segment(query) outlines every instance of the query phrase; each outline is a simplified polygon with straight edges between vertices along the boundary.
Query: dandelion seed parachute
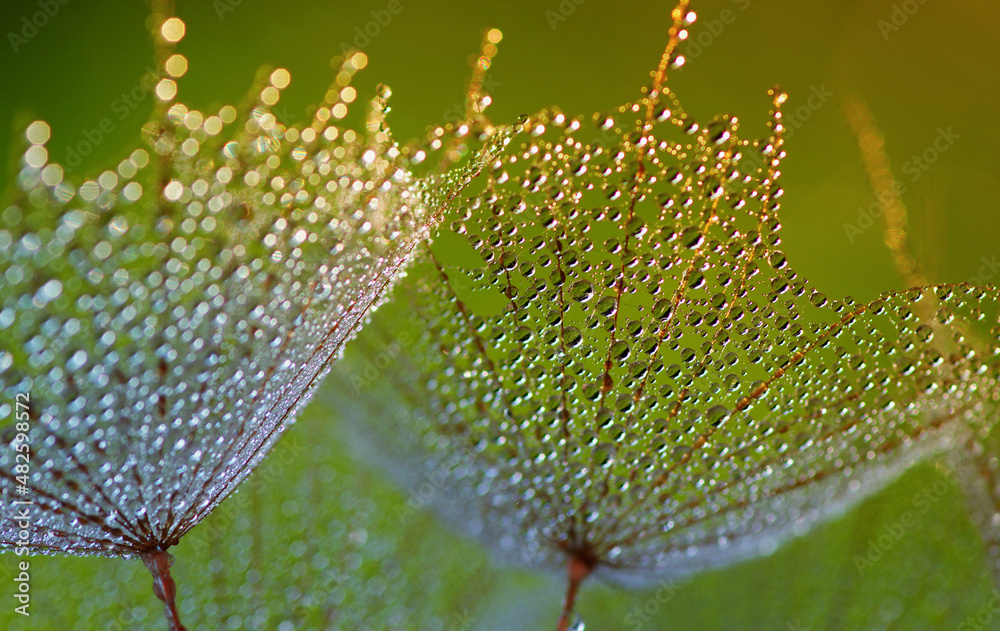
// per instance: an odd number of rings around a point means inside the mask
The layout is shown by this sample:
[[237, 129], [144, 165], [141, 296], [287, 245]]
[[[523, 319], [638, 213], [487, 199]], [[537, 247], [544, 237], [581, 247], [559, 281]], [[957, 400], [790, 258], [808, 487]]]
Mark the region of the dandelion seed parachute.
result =
[[386, 465], [405, 481], [424, 480], [430, 471], [448, 479], [447, 490], [430, 498], [445, 518], [488, 544], [503, 561], [548, 569], [569, 567], [569, 587], [559, 626], [569, 626], [579, 585], [588, 574], [636, 587], [765, 554], [881, 487], [914, 462], [956, 447], [996, 420], [999, 363], [996, 289], [967, 286], [927, 286], [884, 295], [869, 304], [828, 298], [793, 270], [781, 248], [779, 168], [785, 155], [781, 107], [787, 95], [774, 89], [768, 134], [760, 140], [746, 140], [736, 117], [722, 116], [703, 124], [685, 112], [665, 81], [680, 59], [677, 45], [693, 16], [683, 1], [675, 10], [667, 49], [643, 98], [588, 118], [548, 109], [526, 121], [522, 137], [492, 164], [484, 192], [471, 196], [446, 224], [470, 253], [463, 259], [432, 245], [394, 296], [416, 323], [394, 308], [381, 313], [358, 342], [378, 349], [380, 337], [403, 340], [392, 371], [336, 401], [370, 442], [398, 455]]
[[[285, 125], [272, 110], [291, 79], [286, 70], [263, 71], [248, 103], [239, 109], [227, 105], [213, 114], [192, 109], [177, 100], [178, 83], [188, 61], [174, 50], [187, 29], [166, 2], [158, 2], [151, 20], [159, 72], [152, 83], [157, 102], [153, 119], [143, 130], [147, 143], [116, 166], [75, 187], [48, 157], [49, 126], [41, 121], [29, 125], [15, 196], [3, 213], [17, 219], [0, 229], [0, 271], [5, 281], [0, 298], [0, 416], [13, 418], [11, 403], [19, 393], [31, 393], [28, 441], [8, 427], [0, 454], [1, 548], [21, 546], [19, 527], [8, 510], [14, 499], [31, 499], [30, 552], [139, 557], [148, 565], [172, 628], [181, 629], [167, 551], [203, 519], [251, 473], [306, 404], [334, 361], [386, 294], [448, 204], [510, 135], [479, 117], [438, 138], [439, 148], [420, 149], [440, 162], [415, 175], [412, 149], [394, 142], [385, 123], [387, 89], [374, 99], [363, 133], [341, 125], [357, 95], [350, 78], [367, 63], [363, 53], [350, 54], [338, 64], [335, 82], [307, 125]], [[16, 443], [30, 446], [30, 476], [20, 482], [14, 474]]]

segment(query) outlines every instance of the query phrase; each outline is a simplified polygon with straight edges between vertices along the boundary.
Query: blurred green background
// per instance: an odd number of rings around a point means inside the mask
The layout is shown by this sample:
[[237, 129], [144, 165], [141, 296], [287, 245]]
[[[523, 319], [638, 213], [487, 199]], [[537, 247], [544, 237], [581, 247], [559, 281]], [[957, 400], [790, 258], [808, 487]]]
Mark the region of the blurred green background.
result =
[[[905, 191], [914, 246], [935, 281], [967, 281], [1000, 254], [1000, 119], [1000, 4], [979, 2], [734, 0], [704, 0], [691, 6], [700, 14], [687, 49], [690, 62], [668, 80], [687, 110], [701, 120], [726, 111], [741, 117], [744, 137], [763, 130], [769, 104], [766, 90], [779, 83], [791, 96], [785, 111], [795, 117], [784, 163], [784, 247], [792, 264], [826, 293], [868, 299], [901, 285], [883, 245], [879, 223], [858, 233], [846, 230], [874, 200], [839, 99], [853, 93], [866, 100], [886, 136], [886, 149]], [[463, 101], [463, 87], [484, 26], [500, 27], [505, 35], [488, 78], [495, 103], [487, 113], [501, 123], [553, 104], [572, 114], [605, 110], [638, 96], [666, 41], [670, 2], [603, 3], [596, 0], [472, 3], [399, 1], [402, 10], [380, 25], [370, 12], [387, 10], [387, 0], [344, 3], [218, 0], [177, 4], [188, 33], [178, 50], [189, 58], [190, 70], [180, 82], [180, 100], [203, 110], [242, 99], [261, 65], [287, 67], [293, 79], [277, 111], [288, 122], [305, 121], [307, 104], [319, 100], [332, 76], [328, 60], [346, 45], [362, 44], [370, 63], [357, 82], [364, 98], [379, 81], [392, 87], [390, 125], [399, 140], [443, 120]], [[489, 565], [484, 550], [445, 531], [427, 514], [399, 522], [385, 517], [408, 499], [351, 455], [330, 429], [337, 412], [315, 403], [271, 456], [291, 455], [279, 474], [258, 479], [228, 501], [240, 508], [210, 518], [201, 528], [214, 528], [209, 547], [180, 546], [174, 573], [181, 587], [180, 605], [193, 628], [255, 628], [252, 612], [285, 607], [322, 583], [301, 559], [330, 552], [303, 547], [302, 541], [353, 542], [385, 535], [385, 560], [372, 567], [382, 594], [394, 590], [444, 619], [435, 625], [412, 617], [394, 629], [553, 629], [563, 586], [558, 578]], [[765, 558], [679, 584], [669, 599], [588, 584], [578, 607], [589, 629], [953, 629], [987, 608], [993, 591], [981, 545], [954, 488], [869, 570], [859, 573], [853, 560], [872, 540], [914, 508], [913, 495], [931, 487], [942, 475], [930, 465], [915, 470], [841, 519], [821, 527]], [[17, 167], [20, 129], [37, 117], [52, 124], [51, 157], [59, 163], [107, 117], [115, 126], [69, 176], [79, 179], [119, 160], [134, 147], [151, 109], [151, 98], [123, 108], [119, 97], [136, 87], [151, 58], [144, 3], [15, 1], [0, 5], [4, 41], [0, 46], [0, 133], [7, 187]], [[142, 565], [98, 559], [35, 559], [30, 620], [13, 614], [14, 598], [0, 596], [0, 628], [63, 629], [109, 628], [123, 610], [131, 612], [122, 628], [166, 628]], [[320, 494], [324, 523], [356, 523], [355, 496], [371, 496], [365, 538], [350, 528], [314, 532], [305, 486]], [[924, 170], [913, 161], [932, 146], [943, 128], [959, 137]], [[25, 24], [45, 3], [55, 15], [33, 33]], [[338, 507], [337, 493], [314, 490], [324, 484], [352, 489], [347, 508]], [[13, 594], [7, 572], [15, 557], [3, 555], [0, 594]], [[355, 36], [374, 22], [380, 31], [366, 44]], [[832, 95], [816, 108], [805, 105], [813, 92]], [[260, 539], [260, 524], [286, 524]], [[992, 619], [971, 628], [1000, 628], [1000, 618]], [[248, 573], [243, 564], [267, 569], [263, 576]], [[191, 614], [191, 602], [213, 603]], [[332, 469], [319, 483], [314, 471]]]

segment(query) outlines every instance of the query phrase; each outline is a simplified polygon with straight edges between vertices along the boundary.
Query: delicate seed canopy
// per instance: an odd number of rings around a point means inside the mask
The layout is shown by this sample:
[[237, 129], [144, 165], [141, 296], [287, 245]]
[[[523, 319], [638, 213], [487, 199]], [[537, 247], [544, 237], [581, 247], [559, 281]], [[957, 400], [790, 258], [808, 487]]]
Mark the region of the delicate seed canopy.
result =
[[[373, 100], [364, 133], [340, 126], [357, 94], [350, 80], [367, 58], [358, 51], [335, 65], [336, 79], [309, 123], [286, 126], [272, 110], [291, 77], [285, 69], [261, 72], [251, 103], [242, 114], [231, 106], [204, 113], [174, 101], [174, 89], [159, 92], [158, 115], [143, 129], [148, 144], [94, 178], [75, 186], [47, 156], [48, 124], [31, 123], [14, 199], [4, 208], [0, 242], [0, 386], [4, 449], [0, 450], [0, 498], [7, 507], [20, 498], [33, 501], [30, 547], [34, 551], [128, 556], [169, 547], [216, 507], [256, 466], [310, 398], [342, 348], [378, 304], [454, 195], [490, 160], [490, 152], [507, 141], [508, 131], [471, 121], [439, 130], [437, 147], [398, 147], [384, 123], [386, 89]], [[156, 14], [163, 74], [180, 74], [181, 65], [168, 47], [184, 36], [184, 22]], [[418, 153], [452, 162], [469, 158], [446, 174], [412, 175]], [[0, 547], [23, 546], [15, 520], [0, 522]], [[16, 479], [16, 444], [30, 445], [30, 477]], [[28, 398], [26, 432], [12, 424], [20, 397]]]
[[[476, 252], [459, 265], [438, 242], [396, 295], [400, 308], [383, 312], [362, 339], [376, 353], [380, 334], [404, 341], [391, 371], [336, 401], [353, 416], [381, 427], [378, 440], [395, 446], [414, 466], [446, 471], [460, 491], [441, 499], [441, 510], [475, 532], [503, 556], [528, 564], [590, 559], [598, 570], [637, 583], [715, 566], [772, 550], [778, 542], [876, 489], [912, 461], [960, 442], [996, 421], [1000, 364], [996, 287], [938, 286], [886, 294], [869, 304], [829, 299], [793, 270], [780, 248], [779, 181], [783, 150], [780, 91], [774, 91], [769, 135], [759, 140], [744, 139], [737, 118], [725, 115], [702, 125], [691, 119], [668, 88], [656, 84], [642, 99], [583, 121], [550, 109], [525, 122], [527, 133], [497, 161], [484, 192], [471, 198], [452, 226]], [[343, 365], [345, 377], [361, 369]]]

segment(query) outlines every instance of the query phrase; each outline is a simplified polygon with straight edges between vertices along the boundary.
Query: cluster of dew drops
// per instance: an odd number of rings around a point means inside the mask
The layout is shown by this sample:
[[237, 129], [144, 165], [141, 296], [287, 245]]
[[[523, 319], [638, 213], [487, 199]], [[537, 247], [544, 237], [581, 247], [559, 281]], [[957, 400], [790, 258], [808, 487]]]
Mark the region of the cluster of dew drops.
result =
[[[792, 269], [780, 247], [780, 165], [784, 156], [780, 107], [789, 96], [773, 89], [768, 138], [740, 139], [738, 119], [727, 115], [701, 125], [683, 111], [672, 92], [661, 86], [649, 97], [587, 120], [550, 109], [524, 122], [522, 140], [494, 163], [484, 192], [471, 198], [450, 227], [467, 241], [482, 263], [454, 264], [454, 256], [432, 249], [431, 259], [401, 299], [417, 309], [425, 326], [386, 389], [375, 388], [379, 417], [407, 417], [437, 450], [433, 464], [461, 479], [490, 522], [479, 533], [503, 555], [534, 564], [536, 553], [552, 562], [570, 555], [591, 555], [614, 567], [683, 573], [753, 555], [870, 492], [911, 462], [949, 442], [974, 413], [967, 402], [995, 396], [996, 384], [985, 380], [986, 357], [967, 330], [988, 315], [988, 293], [974, 287], [931, 288], [884, 296], [870, 304], [830, 299]], [[685, 63], [679, 53], [671, 58], [673, 68]], [[388, 440], [409, 441], [405, 432]]]
[[[0, 257], [6, 287], [0, 305], [0, 387], [6, 396], [0, 410], [9, 418], [15, 392], [32, 392], [39, 467], [34, 482], [48, 499], [37, 522], [46, 549], [127, 555], [143, 545], [173, 545], [252, 470], [309, 399], [317, 383], [371, 309], [377, 305], [428, 230], [428, 208], [446, 193], [424, 187], [407, 170], [424, 156], [404, 156], [384, 125], [386, 90], [373, 101], [364, 135], [339, 126], [358, 96], [350, 80], [368, 61], [362, 52], [348, 55], [336, 69], [335, 81], [306, 125], [284, 125], [272, 111], [291, 78], [284, 68], [263, 73], [247, 111], [226, 105], [210, 116], [176, 101], [178, 79], [187, 72], [187, 58], [161, 49], [164, 75], [154, 85], [157, 113], [142, 131], [148, 148], [137, 149], [113, 168], [74, 187], [48, 155], [49, 126], [41, 121], [30, 124], [15, 200], [3, 211]], [[185, 26], [177, 17], [164, 20], [159, 36], [171, 46], [184, 38]]]

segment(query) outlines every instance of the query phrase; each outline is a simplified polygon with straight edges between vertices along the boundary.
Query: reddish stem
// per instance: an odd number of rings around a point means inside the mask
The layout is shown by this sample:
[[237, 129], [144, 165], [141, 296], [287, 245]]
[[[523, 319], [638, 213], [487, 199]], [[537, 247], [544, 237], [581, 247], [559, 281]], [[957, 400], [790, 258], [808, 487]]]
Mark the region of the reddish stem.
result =
[[153, 575], [153, 590], [157, 597], [165, 603], [165, 615], [169, 624], [170, 631], [186, 631], [180, 620], [179, 614], [176, 605], [176, 585], [171, 576], [169, 569], [171, 562], [169, 555], [164, 550], [156, 549], [143, 553], [140, 556], [146, 566]]
[[568, 585], [563, 610], [558, 622], [557, 631], [567, 631], [572, 620], [574, 607], [577, 593], [580, 585], [585, 578], [593, 571], [594, 565], [594, 561], [574, 555], [569, 558], [567, 567], [568, 579]]

